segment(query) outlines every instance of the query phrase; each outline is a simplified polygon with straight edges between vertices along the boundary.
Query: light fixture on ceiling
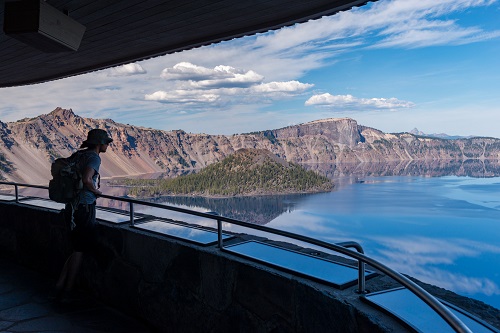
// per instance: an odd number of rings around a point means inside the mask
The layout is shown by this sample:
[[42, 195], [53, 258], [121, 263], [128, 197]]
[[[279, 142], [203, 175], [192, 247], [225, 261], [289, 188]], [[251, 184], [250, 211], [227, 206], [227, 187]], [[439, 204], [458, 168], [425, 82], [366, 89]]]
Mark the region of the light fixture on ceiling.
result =
[[79, 47], [86, 28], [81, 24], [62, 12], [46, 3], [44, 0], [23, 0], [19, 1], [5, 1], [4, 20], [4, 24], [3, 29], [5, 34], [35, 48], [45, 52], [77, 51]]

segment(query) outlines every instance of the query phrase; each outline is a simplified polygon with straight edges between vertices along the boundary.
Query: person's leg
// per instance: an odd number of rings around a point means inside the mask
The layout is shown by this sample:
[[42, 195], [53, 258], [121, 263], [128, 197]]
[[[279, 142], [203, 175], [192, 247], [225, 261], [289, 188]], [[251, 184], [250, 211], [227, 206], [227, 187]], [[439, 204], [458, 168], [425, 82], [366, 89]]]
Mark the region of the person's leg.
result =
[[81, 265], [83, 260], [83, 252], [75, 252], [71, 255], [71, 259], [68, 265], [68, 269], [66, 281], [64, 291], [69, 292], [73, 290], [75, 285], [76, 279], [80, 270]]
[[56, 284], [56, 297], [60, 295], [63, 291], [66, 283], [70, 262], [72, 258], [71, 254], [66, 261], [61, 272], [59, 276], [59, 278]]
[[[64, 264], [55, 287], [55, 298], [60, 298], [65, 288], [66, 282], [67, 281], [69, 268], [73, 257], [72, 253], [67, 259]], [[66, 204], [64, 211], [64, 217], [66, 225], [72, 238], [73, 238], [72, 232], [69, 228], [71, 222], [73, 218], [73, 208], [70, 204]]]
[[62, 297], [64, 292], [72, 291], [74, 287], [83, 259], [83, 249], [84, 249], [88, 232], [87, 230], [88, 223], [92, 216], [89, 212], [87, 205], [79, 205], [77, 209], [74, 210], [71, 217], [71, 209], [69, 206], [65, 211], [66, 222], [69, 224], [70, 219], [73, 218], [75, 226], [70, 232], [71, 242], [73, 246], [73, 252], [66, 261], [61, 272], [55, 288], [56, 290], [56, 298]]
[[73, 291], [83, 262], [84, 252], [91, 252], [91, 249], [95, 247], [97, 235], [97, 227], [95, 215], [95, 204], [91, 204], [87, 205], [79, 205], [77, 210], [74, 211], [74, 219], [76, 226], [71, 232], [71, 235], [74, 251], [67, 260], [64, 265], [58, 281], [56, 285], [56, 298], [61, 298], [63, 294]]
[[60, 296], [63, 292], [72, 291], [74, 287], [78, 273], [80, 269], [83, 258], [83, 252], [73, 252], [69, 257], [65, 263], [61, 272], [57, 283], [56, 284], [56, 293]]

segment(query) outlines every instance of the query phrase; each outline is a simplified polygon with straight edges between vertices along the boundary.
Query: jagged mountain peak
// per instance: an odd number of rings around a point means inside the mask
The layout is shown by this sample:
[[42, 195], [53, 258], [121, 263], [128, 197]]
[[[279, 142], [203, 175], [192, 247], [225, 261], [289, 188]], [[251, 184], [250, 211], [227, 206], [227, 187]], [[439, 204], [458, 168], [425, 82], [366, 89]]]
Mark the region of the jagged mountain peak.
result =
[[415, 128], [409, 132], [410, 134], [422, 136], [437, 138], [446, 139], [455, 139], [468, 138], [472, 138], [476, 136], [467, 136], [453, 135], [449, 135], [445, 133], [434, 133], [430, 134], [420, 131], [416, 128]]
[[70, 109], [66, 109], [59, 107], [58, 107], [55, 109], [47, 115], [56, 116], [76, 116], [76, 115], [70, 107]]
[[70, 108], [71, 109], [66, 109], [59, 107], [58, 107], [51, 112], [47, 114], [39, 116], [38, 118], [48, 121], [53, 120], [57, 122], [65, 122], [72, 123], [82, 118], [78, 115], [74, 113], [74, 111]]
[[412, 129], [409, 133], [414, 135], [418, 135], [425, 136], [426, 134], [424, 132], [420, 131], [416, 128]]
[[68, 120], [66, 121], [72, 120], [76, 118], [80, 118], [79, 116], [74, 113], [72, 109], [64, 109], [60, 107], [58, 107], [55, 109], [47, 114], [43, 114], [38, 116], [29, 118], [30, 117], [23, 118], [19, 120], [18, 120], [14, 123], [34, 123], [40, 121], [49, 121], [53, 119], [62, 120]]

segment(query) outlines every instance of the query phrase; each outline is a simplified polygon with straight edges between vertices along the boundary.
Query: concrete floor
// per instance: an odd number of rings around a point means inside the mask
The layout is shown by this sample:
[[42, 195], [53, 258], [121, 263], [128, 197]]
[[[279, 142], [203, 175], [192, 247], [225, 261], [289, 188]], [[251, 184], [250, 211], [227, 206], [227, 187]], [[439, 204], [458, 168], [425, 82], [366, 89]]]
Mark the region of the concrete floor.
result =
[[100, 302], [94, 298], [82, 292], [78, 293], [71, 299], [64, 299], [58, 302], [53, 300], [51, 296], [54, 291], [54, 281], [49, 280], [38, 273], [27, 269], [4, 259], [0, 258], [0, 332], [70, 332], [74, 333], [85, 332], [151, 332], [153, 331], [138, 321]]

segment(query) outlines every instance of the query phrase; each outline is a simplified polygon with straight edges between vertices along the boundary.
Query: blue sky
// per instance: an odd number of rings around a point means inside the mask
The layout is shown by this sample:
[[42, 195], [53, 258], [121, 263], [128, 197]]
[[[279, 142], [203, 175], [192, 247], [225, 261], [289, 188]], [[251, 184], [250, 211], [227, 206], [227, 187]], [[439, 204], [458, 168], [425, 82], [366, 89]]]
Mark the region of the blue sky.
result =
[[75, 77], [31, 86], [0, 89], [0, 120], [6, 122], [48, 113], [57, 107], [70, 108], [81, 117], [110, 118], [118, 122], [165, 130], [182, 129], [192, 133], [230, 134], [278, 128], [324, 118], [351, 117], [361, 124], [389, 132], [409, 131], [416, 127], [423, 132], [500, 137], [500, 0], [381, 0], [371, 4], [332, 16], [266, 33], [234, 40]]

